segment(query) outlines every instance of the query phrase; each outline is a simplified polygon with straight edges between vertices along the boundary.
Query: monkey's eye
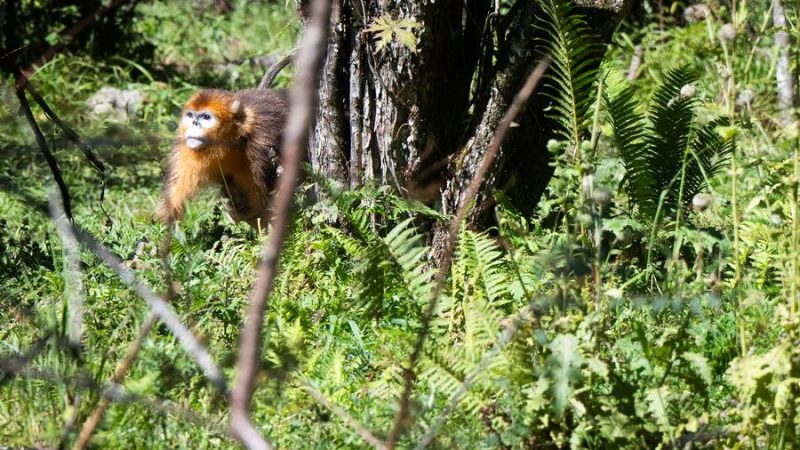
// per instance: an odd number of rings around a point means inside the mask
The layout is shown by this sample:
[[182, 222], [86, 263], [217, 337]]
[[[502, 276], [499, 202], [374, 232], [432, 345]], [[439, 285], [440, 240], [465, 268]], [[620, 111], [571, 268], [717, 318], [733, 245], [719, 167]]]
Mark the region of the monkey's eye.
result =
[[190, 111], [191, 112], [187, 112], [185, 116], [188, 118], [194, 118], [194, 113]]
[[203, 121], [207, 121], [211, 120], [212, 116], [208, 113], [202, 113], [200, 114], [199, 115], [199, 120]]

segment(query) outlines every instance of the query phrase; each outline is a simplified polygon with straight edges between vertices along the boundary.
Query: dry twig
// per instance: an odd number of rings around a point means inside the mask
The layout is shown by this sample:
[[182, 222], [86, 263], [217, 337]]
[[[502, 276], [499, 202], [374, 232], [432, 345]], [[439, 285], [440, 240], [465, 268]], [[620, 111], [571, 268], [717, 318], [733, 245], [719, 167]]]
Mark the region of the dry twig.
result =
[[208, 351], [183, 324], [164, 298], [158, 295], [148, 286], [137, 278], [135, 272], [124, 266], [123, 261], [91, 236], [75, 226], [71, 226], [74, 231], [78, 241], [84, 245], [102, 260], [105, 264], [119, 275], [122, 281], [134, 289], [149, 305], [151, 310], [167, 327], [177, 339], [187, 353], [195, 359], [206, 377], [220, 391], [227, 393], [227, 384], [223, 375], [214, 362]]
[[62, 208], [58, 206], [56, 198], [50, 198], [50, 211], [63, 244], [64, 250], [65, 295], [67, 299], [69, 319], [67, 329], [68, 339], [73, 346], [80, 347], [83, 327], [83, 305], [84, 291], [80, 268], [80, 253], [78, 243], [75, 236], [64, 217]]
[[451, 223], [448, 237], [446, 241], [436, 280], [430, 299], [423, 316], [420, 330], [411, 355], [408, 367], [404, 369], [404, 386], [400, 401], [400, 407], [395, 417], [394, 423], [385, 443], [387, 449], [394, 449], [401, 434], [407, 426], [409, 421], [410, 400], [411, 392], [416, 380], [416, 364], [421, 356], [425, 340], [430, 329], [430, 324], [437, 305], [443, 282], [451, 266], [453, 254], [457, 241], [458, 231], [470, 205], [486, 175], [513, 121], [534, 91], [549, 65], [550, 59], [545, 59], [538, 64], [529, 76], [521, 90], [517, 93], [512, 103], [503, 117], [494, 135], [477, 171], [473, 177], [462, 199], [456, 214]]
[[368, 443], [377, 450], [385, 450], [383, 442], [376, 437], [363, 425], [350, 415], [347, 411], [330, 401], [320, 392], [309, 383], [303, 382], [302, 388], [308, 392], [314, 399], [338, 416], [342, 421], [360, 436]]
[[250, 420], [249, 411], [254, 389], [255, 380], [261, 358], [261, 336], [268, 297], [273, 287], [277, 263], [288, 231], [295, 188], [300, 174], [300, 165], [308, 144], [308, 136], [316, 106], [318, 81], [325, 53], [330, 13], [329, 0], [314, 0], [311, 17], [299, 49], [297, 74], [294, 87], [291, 92], [291, 110], [286, 124], [282, 153], [282, 168], [272, 209], [273, 215], [270, 234], [261, 255], [258, 267], [258, 276], [250, 295], [244, 326], [240, 335], [236, 382], [231, 398], [231, 427], [234, 435], [249, 449], [272, 449], [271, 445], [257, 431]]
[[24, 91], [19, 88], [16, 93], [18, 99], [23, 113], [35, 136], [38, 145], [52, 173], [60, 192], [64, 212], [69, 220], [72, 221], [72, 216], [70, 196], [57, 162], [50, 149], [45, 138], [40, 129], [34, 117]]

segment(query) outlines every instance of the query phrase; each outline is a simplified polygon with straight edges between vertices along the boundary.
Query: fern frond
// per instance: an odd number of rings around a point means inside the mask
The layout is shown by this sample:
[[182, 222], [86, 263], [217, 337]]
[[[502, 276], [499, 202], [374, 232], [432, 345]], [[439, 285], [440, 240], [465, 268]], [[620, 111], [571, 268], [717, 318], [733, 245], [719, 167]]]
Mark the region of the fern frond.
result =
[[552, 100], [551, 116], [562, 128], [557, 131], [573, 148], [577, 148], [583, 135], [589, 125], [589, 112], [595, 97], [595, 87], [599, 77], [599, 68], [603, 52], [583, 18], [573, 12], [569, 4], [563, 0], [544, 0], [540, 3], [543, 14], [536, 26], [546, 36], [542, 40], [544, 52], [551, 57], [551, 72], [545, 85], [544, 94]]
[[735, 149], [735, 141], [731, 139], [725, 139], [717, 133], [717, 128], [729, 124], [729, 119], [721, 118], [699, 128], [696, 132], [691, 145], [692, 153], [685, 177], [685, 199], [684, 206], [689, 206], [693, 197], [703, 189], [708, 181], [727, 167], [728, 159]]
[[501, 321], [503, 317], [502, 311], [494, 307], [485, 299], [481, 298], [473, 298], [464, 302], [464, 313], [465, 317], [464, 334], [464, 343], [466, 351], [465, 359], [477, 364], [480, 361], [482, 354], [489, 350], [497, 339], [501, 328]]
[[389, 253], [399, 267], [400, 275], [404, 282], [406, 290], [412, 299], [419, 305], [423, 305], [427, 302], [433, 287], [433, 270], [429, 268], [425, 256], [428, 252], [428, 248], [422, 244], [422, 238], [412, 223], [413, 219], [409, 218], [396, 225], [382, 240]]
[[[611, 121], [614, 142], [617, 147], [626, 170], [625, 187], [629, 195], [639, 207], [641, 213], [653, 217], [661, 204], [662, 215], [674, 213], [678, 208], [689, 206], [693, 196], [703, 188], [708, 180], [722, 169], [726, 157], [733, 149], [733, 142], [722, 139], [716, 132], [719, 122], [713, 122], [699, 129], [695, 123], [695, 110], [698, 105], [697, 97], [693, 93], [693, 85], [698, 79], [697, 74], [688, 67], [680, 67], [668, 73], [653, 95], [647, 119], [637, 113], [633, 92], [630, 87], [622, 89], [605, 102]], [[683, 177], [683, 191], [680, 195], [681, 177]]]
[[[427, 355], [420, 377], [427, 385], [431, 387], [433, 392], [444, 398], [450, 398], [460, 389], [464, 379], [471, 369], [462, 357], [463, 351], [458, 348], [448, 348], [446, 352], [431, 352]], [[477, 413], [486, 402], [481, 394], [480, 383], [476, 382], [473, 389], [469, 390], [462, 403], [463, 408], [473, 414]]]
[[649, 124], [644, 140], [644, 154], [629, 168], [629, 175], [637, 186], [645, 187], [644, 179], [650, 184], [648, 188], [636, 191], [640, 204], [648, 214], [654, 214], [657, 209], [661, 195], [665, 191], [664, 212], [673, 212], [677, 206], [678, 190], [677, 178], [681, 172], [685, 154], [691, 139], [695, 107], [697, 103], [695, 96], [681, 96], [681, 89], [696, 82], [698, 76], [686, 66], [671, 70], [654, 93], [649, 113]]
[[641, 146], [645, 135], [645, 127], [646, 123], [642, 114], [636, 111], [637, 105], [633, 89], [629, 84], [610, 95], [607, 89], [604, 101], [613, 133], [612, 139], [622, 158], [627, 163], [642, 158]]
[[474, 250], [474, 260], [472, 266], [473, 270], [480, 276], [481, 284], [484, 289], [489, 302], [495, 306], [499, 306], [508, 302], [508, 288], [509, 284], [503, 265], [502, 254], [496, 242], [484, 233], [480, 233], [468, 232], [465, 237], [470, 241]]

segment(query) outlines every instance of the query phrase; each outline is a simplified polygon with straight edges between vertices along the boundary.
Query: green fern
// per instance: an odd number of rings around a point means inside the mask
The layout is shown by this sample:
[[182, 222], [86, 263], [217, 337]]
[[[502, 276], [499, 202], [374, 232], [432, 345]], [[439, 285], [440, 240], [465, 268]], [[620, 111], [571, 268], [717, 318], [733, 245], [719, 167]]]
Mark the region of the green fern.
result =
[[[324, 177], [311, 173], [327, 201], [332, 201], [341, 221], [347, 224], [350, 234], [330, 226], [329, 233], [334, 234], [355, 263], [353, 274], [356, 281], [355, 294], [368, 315], [387, 319], [400, 316], [407, 318], [408, 313], [426, 302], [433, 286], [433, 273], [426, 258], [429, 249], [423, 244], [421, 235], [413, 225], [414, 218], [419, 214], [429, 214], [428, 210], [415, 203], [398, 201], [391, 196], [388, 190], [366, 187], [356, 191], [344, 190]], [[377, 223], [375, 216], [382, 217], [412, 216], [401, 221], [382, 236], [386, 228]], [[405, 296], [396, 296], [397, 291], [404, 291]]]
[[404, 282], [407, 293], [415, 303], [421, 306], [426, 304], [433, 287], [433, 276], [434, 272], [430, 267], [425, 256], [428, 252], [428, 248], [422, 244], [422, 237], [412, 224], [413, 218], [409, 218], [395, 226], [382, 240], [392, 258], [399, 267], [400, 275]]
[[[655, 216], [660, 207], [663, 215], [674, 213], [678, 208], [690, 205], [693, 196], [704, 188], [707, 180], [721, 170], [727, 157], [733, 150], [734, 141], [722, 139], [716, 131], [719, 123], [713, 122], [701, 127], [696, 124], [695, 111], [699, 103], [693, 92], [698, 76], [687, 67], [680, 67], [669, 72], [653, 96], [650, 109], [646, 117], [637, 112], [634, 91], [627, 85], [605, 101], [613, 132], [613, 139], [626, 170], [625, 189], [642, 213], [651, 217]], [[680, 195], [682, 182], [684, 192]]]
[[490, 303], [497, 306], [507, 303], [509, 301], [508, 294], [509, 283], [503, 267], [502, 254], [495, 240], [483, 233], [466, 232], [464, 235], [465, 243], [468, 243], [474, 253], [469, 256], [473, 258], [470, 265], [475, 272], [479, 275], [481, 284]]
[[[507, 313], [504, 308], [511, 298], [507, 288], [511, 277], [509, 268], [505, 265], [502, 252], [494, 239], [483, 233], [477, 233], [462, 227], [451, 272], [452, 287], [443, 297], [432, 335], [442, 340], [439, 345], [432, 346], [439, 351], [430, 350], [426, 356], [421, 378], [438, 394], [450, 399], [459, 391], [466, 376], [474, 373], [470, 390], [464, 400], [463, 408], [471, 413], [478, 413], [481, 408], [489, 404], [498, 391], [498, 374], [509, 372], [510, 360], [503, 351], [496, 355], [487, 363], [482, 361], [485, 355], [496, 343]], [[475, 373], [478, 364], [484, 364], [479, 372]]]
[[562, 0], [544, 0], [540, 3], [543, 14], [542, 19], [535, 26], [544, 33], [545, 37], [542, 41], [545, 54], [552, 58], [551, 73], [548, 78], [543, 92], [552, 100], [550, 117], [563, 127], [556, 132], [565, 139], [573, 149], [577, 150], [582, 136], [588, 128], [591, 106], [595, 98], [596, 83], [599, 79], [599, 68], [602, 57], [602, 48], [596, 42], [583, 17], [573, 12], [569, 4]]

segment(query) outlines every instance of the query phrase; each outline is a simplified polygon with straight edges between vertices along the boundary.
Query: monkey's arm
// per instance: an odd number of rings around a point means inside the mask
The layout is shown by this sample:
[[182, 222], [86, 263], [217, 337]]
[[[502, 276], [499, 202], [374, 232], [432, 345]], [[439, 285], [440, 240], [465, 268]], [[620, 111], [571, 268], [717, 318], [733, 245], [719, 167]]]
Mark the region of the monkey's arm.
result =
[[185, 202], [196, 194], [201, 187], [208, 181], [206, 171], [190, 163], [186, 158], [182, 158], [179, 149], [175, 149], [166, 169], [163, 188], [160, 202], [155, 214], [156, 218], [160, 221], [166, 223], [180, 219], [183, 215]]

